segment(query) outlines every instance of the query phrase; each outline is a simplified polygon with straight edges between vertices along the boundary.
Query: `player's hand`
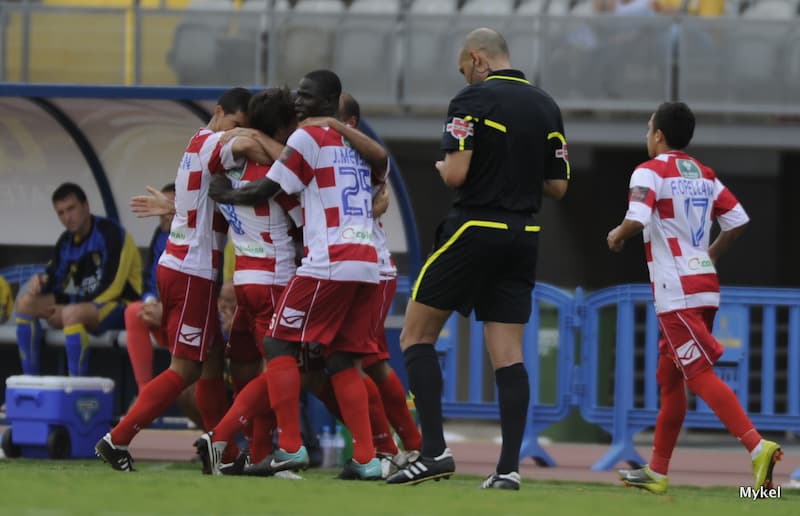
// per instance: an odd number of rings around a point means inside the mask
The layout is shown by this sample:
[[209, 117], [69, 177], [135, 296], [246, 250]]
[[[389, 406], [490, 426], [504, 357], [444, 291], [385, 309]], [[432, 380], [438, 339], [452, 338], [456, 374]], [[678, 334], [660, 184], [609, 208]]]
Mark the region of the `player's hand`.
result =
[[140, 319], [152, 327], [158, 327], [161, 325], [162, 311], [162, 304], [159, 302], [153, 302], [151, 303], [145, 303], [142, 305], [138, 315]]
[[35, 274], [31, 279], [28, 289], [28, 292], [33, 295], [37, 295], [41, 294], [46, 284], [47, 280], [46, 275], [39, 274]]
[[170, 199], [160, 191], [148, 185], [146, 188], [150, 195], [133, 196], [130, 200], [130, 206], [131, 210], [137, 217], [142, 218], [154, 216], [168, 215], [174, 213], [174, 201]]
[[318, 126], [316, 127], [331, 126], [337, 121], [331, 117], [308, 117], [299, 123], [299, 127]]
[[246, 137], [254, 139], [256, 138], [255, 130], [248, 128], [239, 127], [223, 132], [220, 138], [220, 143], [224, 145], [234, 138], [237, 137]]
[[208, 196], [215, 201], [221, 203], [226, 204], [228, 200], [224, 197], [233, 189], [230, 181], [224, 174], [215, 174], [212, 178], [209, 187]]
[[388, 210], [389, 204], [389, 195], [385, 183], [381, 185], [376, 187], [379, 190], [373, 199], [373, 217], [377, 218], [381, 216]]
[[607, 238], [607, 244], [610, 251], [619, 253], [623, 250], [624, 246], [625, 240], [620, 238], [619, 233], [620, 235], [621, 227], [617, 226], [608, 233]]

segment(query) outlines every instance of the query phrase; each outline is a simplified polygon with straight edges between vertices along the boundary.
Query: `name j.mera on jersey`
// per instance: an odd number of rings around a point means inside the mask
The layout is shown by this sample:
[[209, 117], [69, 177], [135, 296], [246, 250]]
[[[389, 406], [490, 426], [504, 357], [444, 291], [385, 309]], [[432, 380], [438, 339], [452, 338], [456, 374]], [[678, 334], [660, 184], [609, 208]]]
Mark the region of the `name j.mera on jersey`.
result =
[[334, 153], [333, 160], [333, 165], [349, 165], [354, 166], [369, 167], [368, 162], [354, 149], [347, 147], [335, 147], [331, 149]]

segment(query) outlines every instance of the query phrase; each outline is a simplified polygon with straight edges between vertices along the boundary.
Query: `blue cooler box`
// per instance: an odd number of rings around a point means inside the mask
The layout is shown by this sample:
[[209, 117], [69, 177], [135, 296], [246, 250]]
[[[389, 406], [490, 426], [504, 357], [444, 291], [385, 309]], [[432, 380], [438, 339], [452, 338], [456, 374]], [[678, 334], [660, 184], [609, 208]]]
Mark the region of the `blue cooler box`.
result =
[[17, 375], [6, 379], [6, 416], [10, 425], [2, 439], [3, 449], [7, 456], [63, 458], [94, 457], [94, 444], [109, 430], [113, 414], [114, 381], [109, 378]]

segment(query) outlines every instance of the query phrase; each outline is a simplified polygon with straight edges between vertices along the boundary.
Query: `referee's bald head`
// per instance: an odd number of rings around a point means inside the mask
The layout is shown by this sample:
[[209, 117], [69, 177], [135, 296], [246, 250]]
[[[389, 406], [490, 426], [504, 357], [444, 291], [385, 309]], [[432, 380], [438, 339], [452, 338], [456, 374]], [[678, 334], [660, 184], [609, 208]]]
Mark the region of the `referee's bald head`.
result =
[[466, 37], [463, 49], [465, 52], [474, 51], [481, 51], [485, 52], [488, 58], [493, 59], [510, 57], [508, 46], [503, 36], [498, 32], [489, 28], [478, 28], [471, 31]]

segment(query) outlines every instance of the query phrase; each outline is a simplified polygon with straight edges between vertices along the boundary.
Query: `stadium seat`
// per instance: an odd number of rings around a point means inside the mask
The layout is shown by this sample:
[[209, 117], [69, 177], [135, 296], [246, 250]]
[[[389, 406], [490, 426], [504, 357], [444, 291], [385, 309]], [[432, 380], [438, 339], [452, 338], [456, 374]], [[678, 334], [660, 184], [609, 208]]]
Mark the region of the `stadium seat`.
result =
[[505, 28], [504, 36], [509, 46], [512, 65], [525, 73], [527, 78], [532, 81], [536, 81], [538, 76], [539, 57], [540, 47], [538, 34], [539, 30], [539, 21], [537, 17], [517, 14]]
[[786, 100], [800, 105], [800, 89], [796, 85], [800, 84], [800, 34], [796, 34], [787, 44], [786, 49], [785, 65], [786, 77], [784, 84], [789, 85], [794, 85], [794, 87], [787, 87]]
[[275, 41], [277, 52], [271, 52], [270, 56], [277, 59], [274, 78], [270, 77], [269, 82], [276, 84], [286, 84], [293, 88], [305, 74], [311, 70], [323, 68], [333, 68], [333, 55], [335, 47], [335, 36], [337, 29], [342, 24], [344, 11], [320, 13], [298, 10], [299, 3], [292, 12], [288, 13], [283, 22], [276, 26], [276, 36]]
[[416, 15], [437, 14], [452, 14], [458, 11], [458, 4], [457, 0], [414, 0], [409, 11], [411, 13]]
[[548, 15], [555, 16], [561, 16], [568, 15], [570, 11], [570, 0], [550, 0], [546, 5], [546, 11]]
[[168, 61], [175, 72], [179, 84], [186, 85], [193, 85], [208, 84], [211, 79], [216, 55], [216, 39], [219, 32], [204, 22], [188, 22], [177, 26], [172, 47], [168, 55]]
[[399, 75], [399, 64], [396, 14], [399, 10], [399, 5], [394, 1], [396, 9], [394, 13], [366, 14], [351, 11], [342, 21], [335, 36], [335, 47], [333, 57], [333, 68], [340, 76], [345, 90], [350, 92], [366, 107], [387, 107], [392, 108], [396, 106]]
[[345, 8], [344, 4], [339, 0], [298, 0], [294, 8], [294, 12], [309, 13], [341, 13]]
[[463, 14], [474, 15], [510, 15], [514, 10], [516, 0], [497, 0], [490, 2], [483, 0], [467, 0], [465, 4], [462, 7], [460, 12]]
[[570, 10], [570, 14], [580, 16], [594, 16], [595, 12], [592, 0], [583, 0], [576, 3]]
[[727, 43], [727, 62], [730, 75], [726, 83], [730, 86], [734, 101], [758, 104], [772, 104], [778, 102], [781, 91], [781, 83], [774, 79], [781, 75], [781, 63], [779, 58], [783, 35], [774, 25], [769, 22], [758, 20], [751, 20], [737, 32]]
[[371, 14], [396, 15], [401, 11], [401, 0], [354, 0], [348, 9], [351, 14]]
[[749, 19], [790, 19], [796, 16], [797, 6], [788, 0], [761, 0], [749, 6], [742, 14], [742, 18]]
[[542, 13], [544, 8], [546, 4], [546, 0], [522, 0], [515, 11], [517, 15], [537, 15]]
[[431, 14], [411, 13], [407, 16], [405, 46], [405, 56], [403, 72], [404, 100], [406, 106], [423, 109], [434, 107], [444, 111], [450, 98], [466, 85], [457, 71], [459, 47], [464, 34], [455, 29], [456, 16], [454, 11], [448, 14]]

